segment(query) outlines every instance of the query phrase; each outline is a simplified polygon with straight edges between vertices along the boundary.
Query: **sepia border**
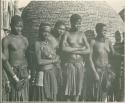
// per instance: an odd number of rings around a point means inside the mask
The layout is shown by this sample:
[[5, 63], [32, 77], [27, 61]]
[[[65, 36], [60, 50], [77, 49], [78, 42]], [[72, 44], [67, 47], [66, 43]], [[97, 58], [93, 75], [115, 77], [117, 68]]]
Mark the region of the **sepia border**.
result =
[[[8, 102], [10, 101], [2, 101], [2, 59], [0, 61], [0, 103], [44, 103], [43, 101], [36, 102], [32, 101], [16, 102], [12, 101]], [[103, 1], [101, 0], [36, 0], [39, 1]], [[2, 42], [0, 39], [0, 51], [1, 49], [0, 57], [2, 58]], [[124, 59], [124, 87], [125, 85], [125, 57]], [[120, 103], [124, 103], [125, 101], [125, 87], [124, 90], [124, 102], [118, 102]], [[124, 55], [125, 53], [125, 42], [124, 44]], [[123, 27], [124, 25], [124, 33], [125, 31], [125, 21]], [[57, 101], [57, 103], [60, 103], [64, 101], [59, 101], [61, 102]], [[0, 14], [2, 12], [1, 8], [0, 10]], [[1, 1], [3, 0], [0, 0], [0, 4], [1, 6]], [[66, 102], [69, 103], [74, 103], [72, 102]], [[86, 102], [89, 103], [94, 103], [92, 102]], [[1, 31], [1, 27], [0, 25], [0, 29]], [[124, 39], [125, 41], [125, 37], [124, 35]], [[52, 102], [50, 103], [54, 103], [56, 102]], [[1, 25], [1, 20], [0, 23]], [[35, 0], [31, 0], [33, 1]], [[104, 1], [106, 0], [102, 0]], [[121, 0], [117, 0], [119, 1]], [[99, 103], [98, 101], [97, 103]], [[45, 103], [46, 103], [47, 101], [46, 102]]]

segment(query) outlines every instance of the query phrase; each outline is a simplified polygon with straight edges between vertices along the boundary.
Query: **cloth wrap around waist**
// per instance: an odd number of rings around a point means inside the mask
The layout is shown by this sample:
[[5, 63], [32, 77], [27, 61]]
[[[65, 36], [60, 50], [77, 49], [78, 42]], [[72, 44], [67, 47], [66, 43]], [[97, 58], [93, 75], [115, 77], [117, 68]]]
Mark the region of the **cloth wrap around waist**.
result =
[[13, 66], [13, 70], [14, 72], [20, 80], [23, 79], [24, 79], [28, 78], [29, 73], [28, 75], [27, 65], [20, 65], [18, 66]]
[[106, 91], [111, 87], [111, 83], [115, 77], [115, 73], [112, 71], [111, 66], [112, 65], [108, 64], [104, 66], [95, 66], [100, 78], [99, 84], [100, 86], [98, 87], [102, 90], [100, 91]]

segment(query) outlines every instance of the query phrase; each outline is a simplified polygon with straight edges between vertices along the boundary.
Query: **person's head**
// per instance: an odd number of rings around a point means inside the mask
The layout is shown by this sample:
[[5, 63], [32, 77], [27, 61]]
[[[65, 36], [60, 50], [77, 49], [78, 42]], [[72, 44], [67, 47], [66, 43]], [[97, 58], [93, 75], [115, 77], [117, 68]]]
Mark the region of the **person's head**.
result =
[[56, 34], [53, 34], [57, 37], [59, 37], [59, 36], [64, 34], [66, 30], [66, 26], [64, 22], [65, 21], [60, 21], [60, 20], [56, 22], [54, 26], [54, 30]]
[[84, 32], [86, 36], [88, 41], [90, 42], [91, 40], [95, 39], [96, 35], [95, 36], [94, 30], [88, 30]]
[[50, 24], [46, 22], [42, 22], [39, 27], [39, 36], [41, 40], [46, 40], [50, 34], [51, 32], [51, 25]]
[[121, 42], [122, 36], [121, 38], [121, 33], [118, 31], [116, 31], [115, 34], [115, 38], [116, 42]]
[[10, 25], [12, 34], [19, 35], [17, 34], [22, 34], [23, 25], [23, 21], [21, 17], [17, 15], [16, 15], [12, 17]]
[[71, 29], [76, 30], [76, 31], [80, 29], [82, 20], [81, 16], [77, 14], [74, 14], [70, 17]]
[[105, 24], [101, 23], [97, 23], [99, 24], [96, 24], [95, 30], [96, 29], [97, 36], [104, 37], [106, 36], [107, 29]]

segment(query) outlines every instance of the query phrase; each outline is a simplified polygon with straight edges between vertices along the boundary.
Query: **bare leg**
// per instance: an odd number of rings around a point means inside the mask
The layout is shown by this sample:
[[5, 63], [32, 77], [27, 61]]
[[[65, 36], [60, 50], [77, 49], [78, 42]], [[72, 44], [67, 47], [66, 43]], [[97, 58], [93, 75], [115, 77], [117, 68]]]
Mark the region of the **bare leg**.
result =
[[56, 101], [57, 99], [56, 95], [55, 97], [54, 95], [53, 101]]
[[71, 101], [71, 97], [70, 96], [66, 96], [66, 101]]
[[102, 95], [102, 101], [107, 102], [107, 92], [104, 92]]
[[79, 101], [79, 96], [78, 95], [76, 96], [72, 96], [72, 101]]
[[78, 94], [75, 98], [75, 101], [79, 101], [79, 97]]

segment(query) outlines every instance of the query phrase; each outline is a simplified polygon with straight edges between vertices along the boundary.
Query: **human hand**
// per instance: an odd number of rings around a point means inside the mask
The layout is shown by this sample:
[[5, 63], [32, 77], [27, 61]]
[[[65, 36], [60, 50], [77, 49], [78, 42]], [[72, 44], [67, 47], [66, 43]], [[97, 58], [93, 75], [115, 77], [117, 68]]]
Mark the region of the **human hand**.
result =
[[19, 78], [15, 75], [14, 74], [13, 79], [17, 82], [19, 82]]
[[20, 90], [24, 87], [25, 83], [25, 79], [21, 79], [23, 80], [18, 80], [20, 81], [16, 82], [16, 89], [19, 90]]
[[81, 50], [85, 50], [87, 48], [85, 46], [81, 48]]
[[77, 51], [80, 51], [85, 50], [86, 47], [85, 46], [83, 47], [76, 48]]
[[56, 63], [60, 61], [59, 56], [57, 56], [53, 61], [53, 63]]
[[5, 87], [6, 92], [10, 92], [11, 90], [10, 82], [8, 81], [7, 80]]
[[97, 72], [96, 71], [95, 76], [96, 81], [99, 81], [100, 79], [100, 78]]
[[31, 85], [35, 85], [35, 78], [31, 78]]
[[31, 79], [31, 75], [29, 73], [28, 78], [29, 79]]

